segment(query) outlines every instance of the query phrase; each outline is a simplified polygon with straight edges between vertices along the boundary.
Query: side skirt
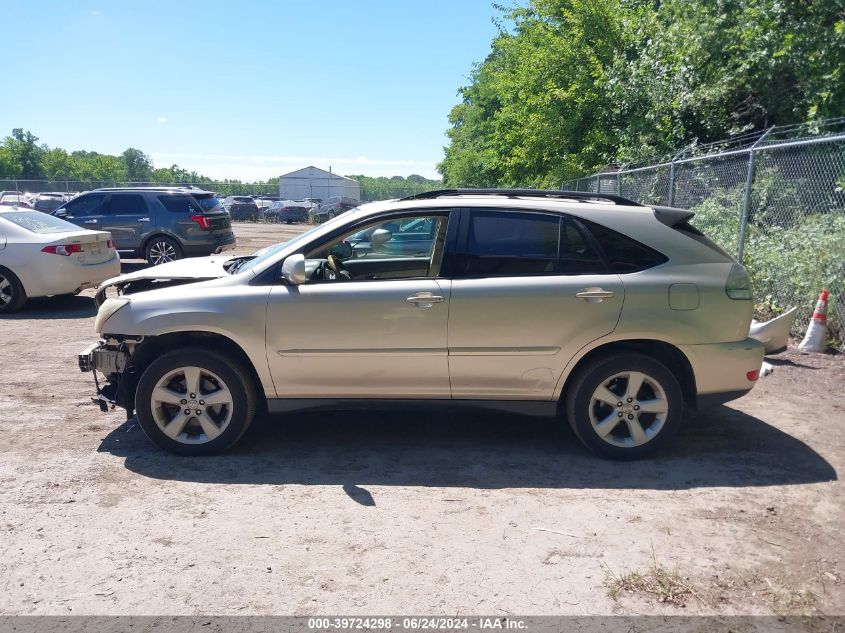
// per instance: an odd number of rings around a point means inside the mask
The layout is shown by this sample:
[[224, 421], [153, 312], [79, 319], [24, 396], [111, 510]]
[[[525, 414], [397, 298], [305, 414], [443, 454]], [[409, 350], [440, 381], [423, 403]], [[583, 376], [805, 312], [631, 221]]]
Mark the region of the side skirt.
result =
[[481, 400], [423, 399], [419, 400], [405, 399], [285, 399], [267, 399], [268, 412], [274, 414], [305, 410], [369, 410], [373, 409], [406, 411], [413, 410], [458, 410], [462, 409], [477, 410], [492, 410], [536, 417], [553, 417], [557, 415], [558, 403], [554, 401]]

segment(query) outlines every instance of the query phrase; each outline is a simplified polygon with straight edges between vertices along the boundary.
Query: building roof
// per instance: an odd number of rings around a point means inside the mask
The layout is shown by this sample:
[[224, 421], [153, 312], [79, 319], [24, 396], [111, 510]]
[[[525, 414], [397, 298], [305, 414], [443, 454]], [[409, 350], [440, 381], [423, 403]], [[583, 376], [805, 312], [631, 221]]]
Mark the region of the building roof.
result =
[[281, 175], [279, 180], [286, 178], [314, 178], [312, 177], [339, 179], [348, 181], [357, 182], [353, 179], [312, 166], [310, 166]]

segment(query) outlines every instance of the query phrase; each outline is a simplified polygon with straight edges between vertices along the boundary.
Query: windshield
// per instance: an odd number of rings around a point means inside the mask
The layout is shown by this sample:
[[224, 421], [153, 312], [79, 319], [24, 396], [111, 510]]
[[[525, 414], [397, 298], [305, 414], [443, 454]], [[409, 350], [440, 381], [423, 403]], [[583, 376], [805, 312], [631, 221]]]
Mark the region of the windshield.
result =
[[283, 249], [291, 248], [295, 249], [302, 244], [308, 241], [312, 235], [316, 231], [332, 227], [337, 224], [342, 224], [348, 221], [350, 216], [347, 214], [336, 216], [336, 217], [322, 224], [313, 227], [289, 241], [279, 243], [265, 248], [258, 251], [251, 260], [245, 262], [236, 269], [238, 273], [259, 267], [264, 263], [270, 260]]
[[61, 233], [81, 230], [77, 226], [59, 218], [35, 211], [21, 211], [19, 212], [10, 212], [0, 214], [0, 219], [5, 219], [16, 225], [34, 233], [43, 234]]

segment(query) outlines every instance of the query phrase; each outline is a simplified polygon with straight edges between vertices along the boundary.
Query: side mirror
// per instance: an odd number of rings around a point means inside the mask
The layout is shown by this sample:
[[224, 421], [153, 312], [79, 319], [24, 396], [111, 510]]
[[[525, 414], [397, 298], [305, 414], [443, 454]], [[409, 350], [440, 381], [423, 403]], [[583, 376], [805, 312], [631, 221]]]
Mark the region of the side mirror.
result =
[[285, 281], [292, 285], [298, 285], [304, 283], [306, 279], [305, 258], [303, 254], [295, 254], [286, 258], [282, 266], [282, 276]]
[[54, 211], [53, 215], [60, 218], [64, 218], [68, 215], [66, 210], [64, 208], [60, 208], [55, 211]]
[[374, 230], [371, 236], [371, 244], [373, 247], [380, 246], [384, 244], [389, 241], [392, 237], [391, 231], [381, 228]]

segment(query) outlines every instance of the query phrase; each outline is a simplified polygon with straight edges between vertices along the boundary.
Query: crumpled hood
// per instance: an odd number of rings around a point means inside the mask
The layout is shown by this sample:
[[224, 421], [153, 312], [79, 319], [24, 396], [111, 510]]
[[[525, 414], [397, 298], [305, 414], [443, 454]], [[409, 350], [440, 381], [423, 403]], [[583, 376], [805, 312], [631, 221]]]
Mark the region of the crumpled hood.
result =
[[139, 291], [172, 285], [165, 283], [174, 281], [173, 285], [203, 281], [224, 277], [228, 274], [222, 265], [235, 258], [230, 254], [205, 257], [183, 259], [150, 267], [108, 279], [100, 284], [95, 297], [95, 302], [98, 307], [106, 298], [106, 290], [111, 287], [115, 287], [122, 294], [131, 286], [137, 287]]

